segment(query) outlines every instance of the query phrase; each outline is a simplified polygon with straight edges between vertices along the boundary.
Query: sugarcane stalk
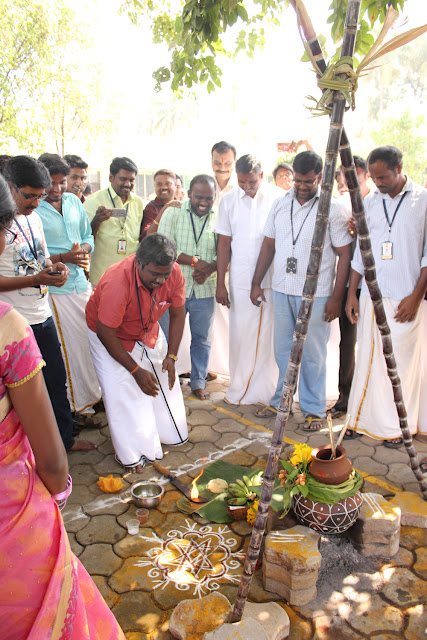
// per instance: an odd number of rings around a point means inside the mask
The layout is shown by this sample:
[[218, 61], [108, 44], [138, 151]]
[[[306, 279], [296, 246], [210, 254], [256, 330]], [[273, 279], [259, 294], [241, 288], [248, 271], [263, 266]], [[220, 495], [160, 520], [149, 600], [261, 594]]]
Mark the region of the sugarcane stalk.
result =
[[354, 219], [355, 219], [364, 271], [365, 279], [373, 305], [376, 322], [381, 336], [383, 352], [386, 363], [387, 371], [393, 390], [393, 395], [404, 443], [409, 459], [411, 468], [419, 484], [423, 498], [427, 501], [427, 478], [421, 471], [416, 451], [408, 424], [406, 408], [404, 403], [400, 378], [398, 374], [393, 348], [390, 328], [387, 320], [382, 296], [376, 276], [376, 270], [371, 241], [364, 208], [363, 200], [350, 146], [347, 136], [343, 130], [340, 148], [340, 155], [351, 199]]
[[[345, 97], [337, 90], [334, 94], [328, 141], [319, 202], [306, 277], [301, 303], [294, 331], [292, 346], [273, 434], [257, 511], [250, 543], [243, 568], [243, 572], [236, 599], [230, 620], [235, 623], [241, 619], [249, 588], [259, 554], [264, 533], [282, 446], [283, 436], [288, 419], [292, 400], [301, 363], [304, 345], [316, 292], [328, 220], [337, 159], [345, 109]], [[352, 57], [357, 29], [361, 0], [349, 0], [341, 55]], [[347, 75], [341, 74], [344, 79]]]
[[[388, 375], [392, 384], [393, 394], [405, 447], [409, 458], [411, 468], [419, 484], [423, 498], [427, 501], [427, 479], [420, 469], [417, 453], [407, 421], [407, 414], [403, 399], [401, 383], [397, 370], [393, 349], [390, 329], [386, 318], [382, 296], [376, 277], [375, 262], [373, 257], [369, 231], [367, 224], [363, 200], [350, 146], [344, 127], [341, 134], [340, 156], [350, 194], [351, 200], [361, 251], [362, 260], [365, 270], [365, 278], [373, 305], [376, 320], [381, 336], [384, 356]], [[301, 0], [289, 0], [297, 14], [306, 42], [309, 47], [319, 69], [323, 72], [327, 69], [322, 49], [309, 16]]]

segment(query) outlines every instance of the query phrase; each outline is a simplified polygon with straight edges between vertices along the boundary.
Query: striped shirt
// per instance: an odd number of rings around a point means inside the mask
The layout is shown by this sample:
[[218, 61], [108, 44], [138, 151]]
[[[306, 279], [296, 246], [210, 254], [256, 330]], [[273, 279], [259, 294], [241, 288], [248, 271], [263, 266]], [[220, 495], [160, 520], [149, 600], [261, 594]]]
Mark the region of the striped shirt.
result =
[[[376, 189], [367, 196], [364, 201], [366, 216], [371, 238], [373, 255], [375, 260], [377, 280], [383, 297], [387, 297], [397, 300], [401, 300], [412, 293], [419, 278], [421, 269], [427, 266], [427, 189], [414, 183], [408, 178], [400, 194], [392, 198], [387, 194], [383, 194]], [[360, 251], [358, 242], [351, 267], [363, 276], [364, 270]], [[393, 243], [393, 258], [386, 260], [382, 259], [382, 244], [385, 240]], [[389, 227], [385, 214], [383, 200], [384, 200], [389, 220], [392, 220], [404, 192], [407, 192], [396, 215], [389, 235]], [[361, 293], [365, 295], [370, 295], [364, 278]]]
[[[283, 196], [274, 202], [265, 225], [264, 234], [267, 238], [275, 238], [274, 270], [272, 284], [273, 290], [289, 295], [301, 296], [304, 288], [320, 194], [320, 186], [316, 196], [301, 206], [295, 198], [293, 187]], [[347, 228], [347, 215], [344, 207], [332, 198], [316, 294], [320, 297], [328, 297], [332, 294], [335, 277], [336, 254], [333, 247], [342, 247], [352, 243], [353, 239]], [[297, 273], [286, 273], [287, 259], [293, 256], [297, 259]], [[291, 209], [293, 201], [293, 216], [294, 238], [298, 237], [293, 252], [293, 242], [291, 220]]]
[[[214, 231], [214, 224], [215, 214], [213, 210], [204, 216], [200, 217], [191, 212], [190, 201], [186, 199], [179, 208], [171, 207], [164, 212], [157, 231], [176, 241], [178, 256], [183, 253], [191, 256], [198, 255], [202, 260], [211, 263], [217, 259], [217, 237]], [[210, 275], [203, 284], [197, 284], [192, 277], [194, 270], [190, 265], [180, 265], [185, 281], [186, 298], [192, 297], [193, 292], [196, 298], [203, 298], [214, 297], [216, 293], [216, 272]]]

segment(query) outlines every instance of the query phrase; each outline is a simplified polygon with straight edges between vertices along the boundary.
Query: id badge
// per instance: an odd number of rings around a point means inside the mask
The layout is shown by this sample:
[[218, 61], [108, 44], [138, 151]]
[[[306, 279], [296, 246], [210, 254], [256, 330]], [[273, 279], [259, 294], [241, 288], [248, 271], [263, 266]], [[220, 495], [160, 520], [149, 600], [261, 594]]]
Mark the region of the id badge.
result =
[[289, 257], [287, 258], [286, 269], [286, 273], [291, 273], [296, 274], [297, 272], [297, 258], [293, 257]]
[[387, 241], [382, 243], [382, 251], [381, 256], [383, 260], [389, 260], [393, 258], [393, 244], [391, 241]]
[[48, 286], [46, 285], [40, 285], [40, 292], [41, 296], [45, 296], [48, 292]]
[[117, 253], [120, 254], [126, 254], [126, 249], [127, 241], [124, 239], [119, 239], [118, 242]]

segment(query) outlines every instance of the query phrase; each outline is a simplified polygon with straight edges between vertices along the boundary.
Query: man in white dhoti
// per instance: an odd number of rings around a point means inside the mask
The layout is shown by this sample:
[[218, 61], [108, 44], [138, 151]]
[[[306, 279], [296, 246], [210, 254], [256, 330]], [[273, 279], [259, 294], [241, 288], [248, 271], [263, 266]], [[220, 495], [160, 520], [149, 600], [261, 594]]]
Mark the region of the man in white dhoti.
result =
[[[402, 153], [396, 147], [387, 146], [374, 149], [368, 157], [368, 169], [376, 188], [364, 201], [378, 283], [382, 294], [388, 323], [390, 327], [395, 356], [408, 418], [408, 425], [413, 435], [417, 430], [421, 376], [422, 312], [421, 304], [427, 288], [427, 190], [413, 183], [411, 179], [402, 173]], [[346, 312], [351, 322], [358, 325], [358, 348], [356, 366], [349, 400], [348, 411], [351, 415], [350, 428], [346, 437], [358, 437], [358, 433], [384, 440], [385, 447], [397, 448], [403, 443], [391, 385], [386, 369], [380, 334], [375, 321], [372, 303], [365, 280], [362, 285], [359, 316], [359, 303], [356, 296], [357, 285], [365, 273], [358, 243], [352, 264]]]
[[[280, 188], [263, 182], [263, 174], [260, 163], [254, 155], [244, 155], [236, 162], [236, 171], [239, 186], [224, 196], [221, 202], [215, 231], [219, 234], [218, 245], [218, 268], [217, 301], [230, 309], [230, 385], [224, 400], [231, 404], [267, 404], [277, 384], [278, 370], [274, 357], [273, 340], [273, 312], [270, 270], [265, 277], [262, 284], [267, 303], [260, 308], [253, 306], [250, 299], [251, 283], [262, 242], [264, 225], [273, 202], [284, 193]], [[230, 261], [230, 293], [226, 289], [225, 276]]]
[[[151, 234], [142, 241], [135, 254], [111, 266], [101, 278], [86, 307], [86, 316], [91, 354], [102, 392], [116, 458], [126, 469], [140, 473], [146, 463], [164, 457], [161, 444], [178, 445], [186, 442], [188, 436], [185, 409], [180, 386], [176, 381], [175, 363], [185, 321], [185, 281], [177, 261], [176, 243], [161, 234]], [[159, 329], [158, 320], [169, 307], [170, 318], [168, 344]]]
[[67, 176], [71, 170], [68, 165], [59, 155], [46, 153], [39, 158], [46, 167], [51, 177], [51, 185], [46, 188], [46, 198], [39, 205], [36, 211], [42, 220], [45, 237], [52, 263], [64, 263], [71, 270], [66, 283], [61, 287], [49, 286], [49, 300], [62, 351], [67, 377], [67, 394], [71, 409], [76, 414], [94, 414], [93, 405], [100, 400], [101, 393], [90, 354], [85, 316], [85, 308], [92, 290], [85, 274], [89, 269], [89, 255], [94, 246], [92, 231], [87, 215], [79, 198], [71, 193], [65, 193], [67, 186]]

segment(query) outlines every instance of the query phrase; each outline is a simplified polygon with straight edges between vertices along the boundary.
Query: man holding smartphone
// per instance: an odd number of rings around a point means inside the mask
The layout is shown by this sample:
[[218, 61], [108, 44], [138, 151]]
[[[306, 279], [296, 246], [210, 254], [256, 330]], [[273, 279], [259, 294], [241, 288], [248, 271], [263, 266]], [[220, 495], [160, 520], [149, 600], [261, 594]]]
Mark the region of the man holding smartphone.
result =
[[67, 282], [61, 287], [51, 286], [49, 280], [49, 300], [62, 349], [67, 376], [67, 390], [69, 403], [73, 412], [87, 417], [94, 413], [93, 405], [99, 401], [101, 394], [90, 354], [86, 328], [85, 309], [91, 293], [91, 287], [86, 276], [89, 270], [89, 255], [94, 247], [94, 242], [89, 221], [82, 204], [74, 194], [66, 193], [68, 176], [70, 171], [69, 165], [57, 154], [44, 153], [39, 159], [49, 171], [51, 183], [46, 189], [46, 198], [39, 204], [37, 211], [42, 221], [47, 245], [54, 269], [58, 263], [65, 263], [70, 270]]
[[143, 211], [143, 200], [133, 193], [136, 177], [138, 170], [136, 164], [127, 157], [115, 157], [110, 166], [110, 186], [88, 197], [84, 204], [89, 219], [91, 223], [95, 246], [91, 260], [90, 273], [90, 281], [95, 286], [108, 267], [135, 253], [139, 243], [139, 237]]
[[4, 176], [8, 183], [17, 208], [15, 219], [6, 237], [6, 247], [0, 258], [0, 299], [12, 305], [30, 324], [44, 360], [43, 374], [62, 439], [66, 450], [87, 450], [95, 448], [93, 444], [83, 440], [75, 441], [72, 434], [73, 423], [66, 391], [66, 375], [57, 335], [49, 303], [48, 284], [61, 288], [67, 281], [69, 270], [63, 262], [58, 262], [53, 269], [45, 239], [41, 220], [35, 210], [38, 205], [46, 196], [45, 190], [51, 185], [49, 173], [43, 164], [33, 158], [26, 156], [16, 156], [9, 161], [5, 169]]

